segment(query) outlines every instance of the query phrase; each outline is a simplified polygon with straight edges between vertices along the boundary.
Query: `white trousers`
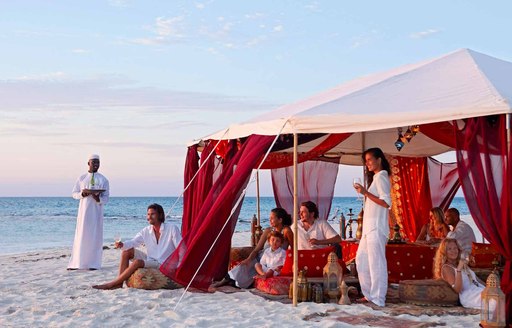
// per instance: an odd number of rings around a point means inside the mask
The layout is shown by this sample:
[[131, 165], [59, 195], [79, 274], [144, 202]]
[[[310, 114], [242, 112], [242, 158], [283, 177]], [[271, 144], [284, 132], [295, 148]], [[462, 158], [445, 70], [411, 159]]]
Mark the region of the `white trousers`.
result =
[[388, 280], [387, 263], [385, 255], [385, 249], [387, 241], [387, 237], [375, 231], [363, 235], [360, 241], [356, 256], [356, 264], [361, 291], [368, 301], [370, 301], [379, 306], [384, 306], [385, 302], [388, 284]]

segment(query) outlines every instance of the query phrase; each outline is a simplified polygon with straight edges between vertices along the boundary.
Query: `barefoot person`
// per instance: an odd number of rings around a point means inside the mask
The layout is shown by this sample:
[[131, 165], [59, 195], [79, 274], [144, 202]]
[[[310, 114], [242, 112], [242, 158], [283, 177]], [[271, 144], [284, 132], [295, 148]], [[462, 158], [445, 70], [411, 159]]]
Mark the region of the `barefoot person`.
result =
[[387, 263], [385, 255], [385, 249], [389, 233], [388, 215], [391, 204], [390, 189], [390, 166], [383, 153], [380, 148], [370, 148], [363, 153], [363, 160], [366, 167], [366, 175], [369, 186], [367, 190], [360, 184], [354, 184], [356, 191], [365, 197], [364, 207], [363, 232], [356, 255], [356, 264], [361, 290], [364, 296], [359, 302], [369, 301], [379, 306], [384, 306], [385, 302], [388, 284], [388, 280]]
[[[119, 269], [119, 273], [118, 277], [110, 282], [100, 285], [94, 285], [93, 288], [100, 289], [110, 289], [121, 288], [126, 280], [139, 268], [159, 268], [160, 264], [166, 260], [173, 252], [177, 247], [181, 240], [181, 234], [178, 227], [170, 223], [165, 223], [165, 214], [161, 205], [157, 204], [150, 204], [147, 210], [147, 220], [150, 225], [141, 230], [133, 239], [125, 242], [116, 242], [115, 247], [123, 249]], [[134, 247], [146, 244], [147, 255]]]
[[103, 212], [104, 206], [109, 200], [109, 182], [107, 178], [98, 172], [100, 165], [100, 157], [94, 154], [89, 156], [88, 161], [88, 172], [79, 177], [76, 182], [72, 192], [72, 197], [80, 201], [78, 210], [77, 221], [74, 240], [71, 256], [68, 265], [68, 270], [86, 269], [95, 270], [101, 268], [103, 245], [103, 222], [104, 216]]

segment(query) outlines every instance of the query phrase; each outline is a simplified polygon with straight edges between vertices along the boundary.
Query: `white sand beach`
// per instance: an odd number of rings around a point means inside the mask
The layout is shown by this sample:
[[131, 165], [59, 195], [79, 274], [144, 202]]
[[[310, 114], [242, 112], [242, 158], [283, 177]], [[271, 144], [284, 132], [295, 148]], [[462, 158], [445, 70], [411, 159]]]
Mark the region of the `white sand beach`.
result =
[[[279, 325], [285, 327], [367, 327], [369, 322], [375, 321], [374, 327], [432, 327], [436, 326], [457, 327], [477, 327], [480, 319], [478, 315], [426, 315], [416, 316], [407, 314], [397, 315], [384, 309], [373, 309], [364, 305], [341, 306], [334, 304], [301, 303], [296, 307], [277, 301], [270, 301], [249, 291], [230, 293], [207, 293], [187, 292], [177, 309], [173, 310], [184, 289], [150, 291], [127, 288], [105, 291], [92, 289], [91, 285], [112, 279], [116, 274], [120, 251], [115, 249], [104, 250], [103, 269], [96, 271], [67, 271], [66, 266], [69, 259], [70, 249], [63, 248], [49, 251], [0, 256], [0, 327], [129, 327], [133, 326], [154, 327], [267, 327]], [[233, 240], [233, 246], [247, 245], [248, 233], [236, 233]], [[339, 318], [365, 318], [366, 324], [360, 325], [357, 320], [349, 324]]]

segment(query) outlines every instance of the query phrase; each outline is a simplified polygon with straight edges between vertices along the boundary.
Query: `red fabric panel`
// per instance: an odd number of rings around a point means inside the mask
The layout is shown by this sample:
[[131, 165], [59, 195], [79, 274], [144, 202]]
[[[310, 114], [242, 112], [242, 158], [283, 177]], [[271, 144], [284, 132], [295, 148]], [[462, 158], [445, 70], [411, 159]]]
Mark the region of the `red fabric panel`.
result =
[[[330, 134], [325, 140], [310, 151], [306, 153], [302, 153], [298, 154], [298, 162], [301, 163], [313, 159], [317, 158], [352, 135], [351, 133], [342, 133], [340, 134]], [[286, 153], [276, 152], [274, 153], [270, 153], [263, 164], [261, 168], [264, 169], [273, 169], [291, 166], [293, 165], [293, 153], [289, 152]]]
[[[183, 212], [181, 232], [184, 236], [188, 231], [192, 222], [194, 202], [193, 201], [195, 186], [197, 180], [194, 180], [187, 189], [183, 192]], [[184, 177], [184, 188], [186, 188], [194, 176], [197, 172], [199, 167], [199, 157], [197, 151], [197, 145], [193, 145], [195, 146], [188, 147], [187, 155], [185, 164]]]
[[456, 147], [454, 130], [452, 124], [448, 122], [439, 122], [437, 123], [433, 123], [420, 125], [420, 132], [424, 134], [428, 137], [442, 144], [450, 147], [455, 149]]
[[442, 163], [430, 157], [427, 160], [428, 172], [431, 198], [433, 207], [440, 207], [444, 211], [448, 209], [460, 186], [457, 163]]
[[[407, 243], [409, 244], [386, 244], [386, 257], [388, 269], [388, 281], [391, 283], [397, 283], [401, 280], [411, 280], [432, 279], [433, 275], [433, 261], [437, 248], [434, 246], [421, 245]], [[342, 245], [343, 253], [353, 254], [351, 258], [349, 255], [345, 261], [349, 261], [354, 258], [359, 244], [355, 242], [342, 241]]]
[[[326, 264], [327, 264], [328, 256], [334, 250], [333, 246], [323, 248], [314, 250], [298, 250], [298, 255], [299, 259], [298, 264], [298, 270], [307, 269], [306, 276], [309, 277], [323, 277], [323, 270]], [[289, 249], [286, 252], [286, 257], [285, 262], [281, 271], [281, 276], [289, 276], [293, 275], [293, 250]], [[342, 259], [340, 259], [339, 262], [344, 272], [347, 272], [346, 266]]]
[[[173, 280], [185, 286], [191, 282], [191, 286], [206, 291], [214, 279], [218, 280], [224, 276], [227, 270], [230, 252], [231, 240], [242, 202], [235, 209], [235, 205], [247, 183], [253, 168], [270, 146], [274, 138], [273, 136], [265, 136], [251, 135], [243, 144], [241, 148], [227, 164], [225, 162], [223, 171], [217, 180], [204, 201], [197, 216], [203, 220], [195, 220], [189, 231], [183, 238], [177, 249], [160, 267], [160, 271]], [[230, 215], [232, 208], [234, 212], [224, 230], [220, 231]], [[207, 257], [193, 280], [194, 275], [205, 258]], [[215, 240], [220, 233], [219, 238], [214, 245]], [[213, 244], [211, 252], [207, 254]]]
[[202, 218], [197, 216], [201, 208], [203, 201], [207, 196], [210, 191], [213, 184], [213, 173], [215, 169], [215, 154], [211, 154], [216, 143], [211, 141], [209, 141], [204, 148], [201, 154], [201, 163], [202, 167], [196, 179], [194, 186], [194, 192], [192, 212], [192, 220], [197, 220]]
[[[319, 219], [327, 219], [331, 208], [335, 185], [339, 167], [339, 163], [332, 163], [320, 161], [310, 161], [298, 164], [298, 200], [299, 204], [304, 201], [313, 201], [317, 206], [319, 210]], [[289, 213], [293, 213], [293, 167], [285, 167], [287, 168], [272, 169], [271, 174], [273, 190], [277, 206], [283, 208]]]
[[392, 157], [390, 162], [392, 173], [391, 180], [392, 186], [391, 190], [392, 204], [392, 214], [400, 227], [404, 237], [411, 241], [415, 241], [423, 225], [429, 221], [429, 212], [432, 207], [429, 184], [426, 158], [420, 158], [400, 157]]
[[345, 240], [341, 242], [342, 250], [343, 262], [347, 263], [355, 259], [358, 247], [358, 243], [354, 242], [350, 242]]
[[[462, 135], [457, 141], [457, 161], [462, 188], [470, 212], [476, 224], [484, 236], [505, 258], [506, 263], [501, 282], [501, 287], [506, 295], [507, 324], [512, 324], [512, 232], [510, 228], [512, 221], [512, 197], [511, 193], [512, 179], [512, 158], [507, 156], [506, 119], [505, 115], [482, 117], [468, 119], [464, 127], [460, 130], [454, 125], [455, 133]], [[508, 148], [509, 154], [512, 149]]]

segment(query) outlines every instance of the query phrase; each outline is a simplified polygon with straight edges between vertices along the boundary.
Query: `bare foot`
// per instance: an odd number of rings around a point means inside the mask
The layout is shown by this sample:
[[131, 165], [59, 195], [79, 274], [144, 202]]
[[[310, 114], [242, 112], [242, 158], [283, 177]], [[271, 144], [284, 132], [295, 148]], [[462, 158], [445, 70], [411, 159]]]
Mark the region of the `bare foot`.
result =
[[93, 285], [92, 288], [97, 289], [106, 290], [110, 290], [115, 289], [122, 288], [122, 284], [118, 285], [120, 284], [115, 285], [117, 284], [106, 283], [108, 284], [97, 285]]

